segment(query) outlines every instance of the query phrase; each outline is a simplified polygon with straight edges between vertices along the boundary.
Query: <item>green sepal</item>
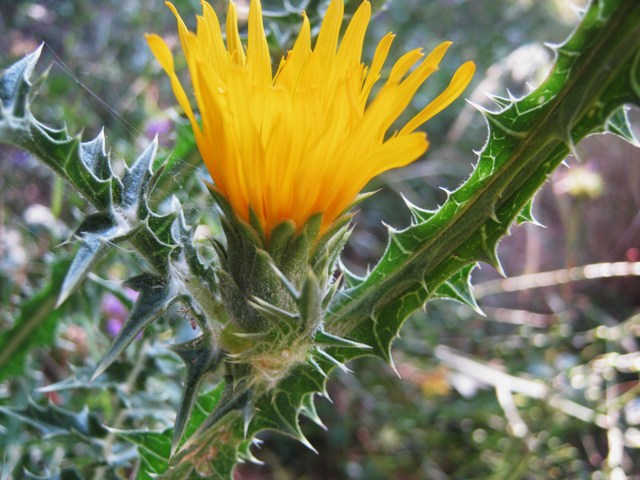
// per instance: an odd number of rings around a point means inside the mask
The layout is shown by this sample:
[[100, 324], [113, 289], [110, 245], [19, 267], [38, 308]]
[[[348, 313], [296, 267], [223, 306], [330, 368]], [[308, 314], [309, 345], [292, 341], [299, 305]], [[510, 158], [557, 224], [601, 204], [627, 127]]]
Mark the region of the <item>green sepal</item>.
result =
[[294, 236], [296, 232], [295, 224], [292, 220], [288, 220], [282, 222], [273, 229], [271, 233], [267, 250], [275, 264], [281, 264], [283, 258], [286, 254], [291, 240]]
[[317, 278], [311, 269], [309, 270], [306, 279], [303, 284], [299, 297], [297, 301], [301, 319], [300, 326], [297, 333], [299, 335], [307, 336], [316, 330], [322, 321], [323, 317], [323, 310], [322, 306], [323, 292]]
[[324, 277], [324, 286], [337, 267], [340, 255], [347, 243], [353, 230], [353, 226], [350, 225], [350, 217], [341, 219], [341, 225], [329, 239], [324, 246], [324, 254], [320, 254], [318, 249], [314, 255], [313, 271], [318, 275]]
[[259, 298], [255, 297], [253, 300], [249, 301], [250, 306], [255, 309], [258, 313], [277, 329], [278, 333], [283, 336], [287, 336], [294, 332], [301, 319], [299, 314], [289, 312]]
[[249, 207], [249, 223], [253, 230], [257, 235], [262, 245], [267, 245], [267, 240], [266, 235], [258, 217], [253, 209]]

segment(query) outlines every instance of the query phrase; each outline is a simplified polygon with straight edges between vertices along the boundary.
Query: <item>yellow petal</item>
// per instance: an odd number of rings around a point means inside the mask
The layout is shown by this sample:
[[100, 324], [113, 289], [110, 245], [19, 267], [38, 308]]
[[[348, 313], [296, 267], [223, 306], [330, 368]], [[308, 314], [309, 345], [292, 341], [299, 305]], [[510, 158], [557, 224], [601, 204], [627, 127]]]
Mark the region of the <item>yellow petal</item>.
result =
[[435, 115], [443, 110], [459, 97], [469, 84], [475, 71], [475, 64], [472, 62], [467, 62], [458, 68], [447, 88], [408, 123], [401, 131], [401, 133], [409, 133], [425, 123]]
[[146, 34], [145, 37], [150, 48], [153, 54], [167, 74], [172, 74], [174, 71], [174, 63], [173, 56], [169, 48], [161, 37], [155, 34]]
[[363, 105], [365, 104], [373, 87], [380, 77], [380, 73], [383, 67], [395, 36], [389, 32], [381, 41], [378, 45], [375, 52], [371, 66], [367, 74], [365, 82], [362, 89], [361, 97], [361, 101]]
[[259, 82], [264, 84], [271, 83], [272, 74], [270, 54], [265, 34], [262, 17], [262, 11], [260, 1], [252, 0], [250, 6], [248, 33], [247, 64], [251, 69], [254, 82]]
[[232, 59], [237, 64], [245, 66], [245, 55], [243, 46], [240, 37], [238, 27], [238, 20], [236, 7], [234, 2], [232, 0], [229, 5], [226, 22], [227, 48]]
[[324, 19], [322, 23], [315, 47], [315, 51], [322, 56], [328, 58], [335, 55], [341, 25], [344, 13], [344, 4], [343, 0], [331, 0]]
[[371, 17], [371, 6], [368, 1], [364, 1], [357, 10], [352, 18], [341, 42], [337, 53], [336, 62], [348, 68], [352, 65], [361, 63], [361, 58], [365, 34]]
[[202, 0], [203, 15], [198, 17], [196, 34], [189, 31], [173, 6], [168, 4], [176, 16], [180, 36], [201, 118], [201, 124], [196, 120], [187, 95], [175, 72], [173, 55], [160, 37], [149, 35], [147, 40], [152, 51], [170, 78], [175, 96], [192, 123], [198, 147], [217, 191], [226, 198], [237, 216], [247, 221], [251, 209], [268, 235], [281, 221], [292, 220], [300, 229], [313, 214], [322, 213], [324, 231], [351, 204], [358, 193], [374, 176], [392, 168], [402, 167], [420, 157], [428, 147], [426, 135], [415, 130], [460, 95], [470, 80], [475, 67], [470, 62], [459, 68], [448, 87], [397, 133], [390, 135], [389, 130], [438, 66], [450, 44], [445, 41], [425, 57], [420, 49], [411, 50], [394, 63], [387, 79], [373, 99], [369, 99], [374, 86], [379, 81], [394, 37], [390, 34], [383, 37], [376, 49], [370, 69], [361, 60], [364, 41], [371, 14], [369, 2], [363, 2], [354, 15], [338, 47], [344, 12], [344, 0], [331, 0], [315, 45], [311, 49], [311, 28], [308, 17], [303, 14], [301, 29], [293, 47], [279, 63], [276, 74], [272, 75], [272, 63], [265, 34], [260, 0], [251, 0], [249, 17], [247, 57], [239, 35], [236, 7], [230, 3], [226, 21], [226, 46], [217, 16], [209, 4]]
[[190, 120], [197, 136], [199, 129], [192, 110], [187, 96], [175, 72], [173, 57], [170, 50], [162, 38], [154, 34], [147, 34], [146, 37], [147, 42], [152, 52], [170, 78], [174, 95]]

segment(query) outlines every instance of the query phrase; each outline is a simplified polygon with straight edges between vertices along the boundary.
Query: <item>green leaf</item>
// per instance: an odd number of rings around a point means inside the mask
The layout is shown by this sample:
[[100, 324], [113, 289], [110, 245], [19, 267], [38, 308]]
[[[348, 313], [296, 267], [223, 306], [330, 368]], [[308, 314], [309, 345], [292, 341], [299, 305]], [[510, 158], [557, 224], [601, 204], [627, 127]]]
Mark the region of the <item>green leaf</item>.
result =
[[0, 101], [3, 110], [6, 110], [17, 117], [23, 116], [28, 106], [28, 96], [31, 86], [29, 79], [34, 69], [42, 50], [43, 43], [34, 52], [26, 56], [6, 70], [4, 74], [0, 77]]
[[140, 472], [138, 478], [154, 478], [149, 476], [161, 473], [165, 471], [167, 467], [171, 448], [171, 436], [164, 432], [112, 430], [121, 438], [137, 446], [140, 457]]
[[466, 305], [480, 315], [484, 315], [477, 303], [473, 295], [471, 281], [471, 275], [476, 266], [475, 264], [471, 264], [464, 267], [440, 285], [431, 298], [440, 298], [454, 300]]
[[100, 361], [92, 378], [96, 378], [108, 368], [129, 345], [141, 331], [166, 312], [169, 308], [178, 298], [173, 285], [168, 279], [148, 274], [143, 274], [128, 280], [127, 285], [140, 293], [129, 316], [109, 348]]
[[[616, 113], [627, 103], [640, 103], [640, 36], [637, 31], [640, 20], [640, 2], [620, 0], [600, 0], [592, 3], [579, 27], [565, 43], [557, 48], [558, 56], [555, 67], [540, 87], [522, 99], [504, 104], [500, 112], [484, 112], [489, 124], [489, 138], [469, 179], [455, 191], [450, 193], [445, 203], [435, 212], [410, 206], [415, 223], [403, 231], [391, 231], [389, 244], [383, 257], [365, 280], [338, 293], [330, 305], [325, 328], [328, 332], [374, 346], [375, 353], [389, 360], [389, 347], [407, 316], [430, 299], [441, 295], [473, 305], [469, 292], [453, 286], [449, 279], [460, 270], [482, 260], [500, 269], [496, 249], [500, 239], [517, 219], [530, 219], [530, 202], [535, 193], [578, 141], [588, 135], [605, 131], [608, 122], [619, 117]], [[454, 280], [454, 284], [461, 287], [463, 282]]]
[[[140, 454], [141, 468], [137, 478], [142, 479], [154, 478], [155, 475], [165, 472], [168, 468], [172, 445], [173, 429], [169, 429], [162, 432], [146, 431], [139, 431], [113, 430], [117, 436], [136, 445]], [[225, 386], [221, 381], [216, 387], [198, 396], [188, 422], [185, 428], [185, 433], [189, 436], [193, 434], [219, 402]]]
[[[121, 177], [115, 174], [109, 154], [105, 151], [105, 137], [103, 131], [93, 140], [82, 142], [80, 136], [70, 136], [66, 128], [56, 129], [43, 124], [33, 117], [29, 109], [31, 84], [30, 77], [40, 53], [40, 49], [7, 69], [0, 77], [0, 94], [2, 101], [0, 112], [0, 142], [10, 144], [29, 152], [45, 163], [64, 179], [97, 209], [103, 222], [100, 228], [87, 228], [86, 223], [82, 226], [84, 245], [80, 249], [74, 266], [67, 280], [60, 301], [67, 297], [113, 243], [127, 239], [150, 263], [154, 269], [164, 273], [168, 268], [168, 257], [180, 251], [173, 236], [172, 227], [178, 216], [180, 205], [176, 200], [172, 205], [174, 211], [158, 214], [149, 207], [149, 195], [164, 170], [163, 164], [153, 170], [153, 165], [157, 150], [157, 140], [152, 141]], [[95, 219], [90, 217], [87, 221], [95, 227]]]
[[70, 260], [62, 258], [56, 261], [52, 267], [49, 280], [43, 288], [24, 303], [20, 309], [17, 320], [11, 329], [0, 334], [0, 381], [21, 374], [24, 368], [25, 359], [35, 347], [51, 345], [55, 339], [55, 331], [62, 312], [56, 308], [56, 302], [64, 276], [70, 264]]
[[516, 220], [516, 224], [518, 225], [526, 223], [530, 223], [538, 226], [542, 226], [535, 218], [533, 214], [533, 200], [530, 200], [521, 211], [518, 216]]
[[172, 350], [180, 356], [186, 367], [186, 376], [183, 387], [181, 401], [175, 421], [171, 453], [173, 455], [186, 428], [196, 402], [198, 390], [203, 380], [210, 374], [214, 373], [222, 361], [224, 354], [216, 345], [212, 344], [212, 337], [204, 335], [183, 344], [173, 346]]
[[127, 238], [130, 233], [126, 225], [119, 224], [113, 216], [102, 213], [96, 213], [87, 217], [74, 233], [82, 241], [77, 251], [66, 275], [58, 298], [57, 305], [61, 305], [77, 287], [99, 261], [119, 242]]
[[106, 436], [108, 432], [95, 415], [90, 413], [87, 407], [77, 413], [50, 404], [46, 407], [42, 407], [29, 399], [27, 406], [20, 408], [8, 407], [0, 406], [0, 413], [13, 417], [38, 429], [45, 437], [49, 437], [61, 435], [74, 435], [79, 434], [84, 437], [91, 439], [102, 438]]
[[606, 131], [615, 134], [636, 147], [640, 147], [640, 142], [635, 136], [628, 117], [628, 108], [624, 106], [612, 113], [607, 122]]
[[83, 480], [80, 474], [75, 468], [65, 468], [60, 470], [56, 470], [53, 472], [47, 472], [46, 476], [44, 477], [37, 476], [30, 472], [25, 470], [24, 475], [24, 479], [35, 480]]

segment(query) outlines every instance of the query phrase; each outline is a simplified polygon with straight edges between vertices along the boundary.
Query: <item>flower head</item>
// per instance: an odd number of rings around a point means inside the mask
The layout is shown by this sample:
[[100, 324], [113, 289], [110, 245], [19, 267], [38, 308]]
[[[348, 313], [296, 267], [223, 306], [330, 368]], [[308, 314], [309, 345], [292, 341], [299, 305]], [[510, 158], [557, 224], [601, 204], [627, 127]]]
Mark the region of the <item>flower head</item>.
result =
[[189, 31], [173, 5], [168, 3], [178, 21], [179, 36], [191, 76], [191, 81], [201, 118], [196, 118], [187, 95], [175, 71], [172, 52], [158, 35], [146, 35], [150, 48], [170, 78], [175, 96], [191, 122], [199, 150], [213, 180], [214, 187], [228, 202], [239, 217], [247, 220], [251, 208], [267, 234], [282, 221], [293, 220], [300, 229], [313, 214], [323, 213], [323, 230], [350, 206], [361, 189], [375, 176], [390, 169], [403, 166], [419, 158], [429, 148], [426, 134], [415, 130], [457, 98], [467, 86], [475, 69], [473, 62], [464, 63], [455, 73], [448, 87], [398, 131], [388, 131], [409, 104], [419, 88], [437, 68], [451, 42], [444, 42], [425, 56], [420, 48], [406, 53], [395, 64], [375, 97], [371, 98], [372, 87], [379, 81], [394, 35], [388, 34], [379, 42], [370, 66], [365, 66], [361, 59], [364, 39], [371, 15], [371, 5], [365, 0], [353, 16], [338, 47], [339, 35], [344, 13], [343, 0], [332, 0], [313, 48], [309, 19], [303, 14], [301, 30], [293, 47], [280, 62], [274, 74], [263, 24], [260, 0], [251, 0], [246, 51], [240, 39], [236, 8], [231, 2], [226, 19], [226, 46], [216, 13], [206, 1], [202, 1], [203, 15], [197, 17], [197, 32]]

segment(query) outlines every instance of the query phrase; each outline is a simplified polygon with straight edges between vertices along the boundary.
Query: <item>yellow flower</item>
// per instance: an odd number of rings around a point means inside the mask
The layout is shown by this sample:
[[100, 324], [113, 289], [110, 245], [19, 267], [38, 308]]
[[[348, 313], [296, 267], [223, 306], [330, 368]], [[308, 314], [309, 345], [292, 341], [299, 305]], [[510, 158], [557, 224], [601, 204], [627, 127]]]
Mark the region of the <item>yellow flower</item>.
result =
[[344, 11], [343, 0], [331, 0], [313, 49], [309, 19], [303, 14], [301, 30], [293, 47], [280, 62], [274, 74], [263, 25], [260, 0], [251, 0], [248, 22], [248, 43], [245, 51], [240, 38], [236, 7], [230, 3], [226, 21], [226, 47], [218, 19], [213, 9], [206, 1], [202, 1], [203, 15], [197, 17], [197, 33], [189, 31], [172, 4], [167, 3], [177, 18], [180, 39], [190, 72], [193, 90], [200, 114], [200, 121], [194, 113], [187, 95], [176, 74], [171, 50], [158, 35], [146, 35], [150, 48], [170, 78], [175, 96], [191, 122], [199, 150], [210, 173], [216, 190], [225, 197], [239, 217], [247, 220], [252, 208], [267, 234], [282, 221], [292, 219], [300, 229], [311, 215], [322, 212], [324, 230], [350, 206], [361, 189], [375, 176], [390, 169], [404, 166], [420, 157], [429, 148], [426, 134], [414, 131], [455, 100], [467, 86], [475, 70], [474, 63], [468, 62], [459, 67], [446, 89], [398, 131], [388, 131], [409, 104], [419, 88], [437, 68], [451, 42], [443, 42], [425, 57], [421, 49], [411, 50], [397, 61], [375, 97], [371, 98], [372, 88], [380, 78], [394, 35], [388, 34], [381, 39], [369, 68], [361, 60], [364, 37], [371, 17], [371, 6], [367, 0], [362, 3], [351, 20], [339, 46], [338, 42]]

